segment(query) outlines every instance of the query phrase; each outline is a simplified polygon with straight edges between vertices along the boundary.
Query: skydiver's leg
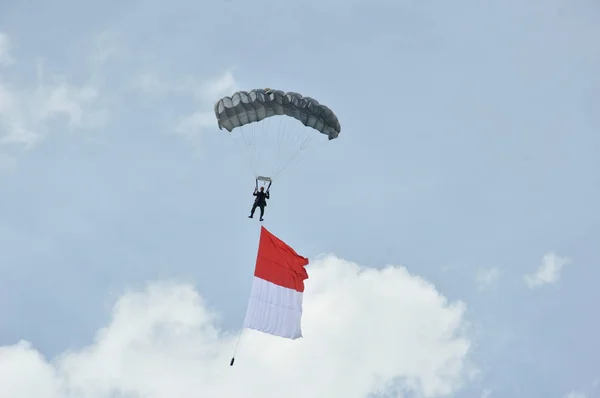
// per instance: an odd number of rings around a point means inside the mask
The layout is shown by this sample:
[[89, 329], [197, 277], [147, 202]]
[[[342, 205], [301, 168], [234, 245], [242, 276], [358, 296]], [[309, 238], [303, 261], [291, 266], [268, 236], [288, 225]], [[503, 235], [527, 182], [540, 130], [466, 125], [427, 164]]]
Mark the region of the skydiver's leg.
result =
[[255, 203], [254, 203], [251, 210], [251, 214], [250, 214], [249, 218], [253, 218], [254, 213], [258, 205]]
[[264, 205], [260, 205], [260, 221], [263, 221], [264, 211]]

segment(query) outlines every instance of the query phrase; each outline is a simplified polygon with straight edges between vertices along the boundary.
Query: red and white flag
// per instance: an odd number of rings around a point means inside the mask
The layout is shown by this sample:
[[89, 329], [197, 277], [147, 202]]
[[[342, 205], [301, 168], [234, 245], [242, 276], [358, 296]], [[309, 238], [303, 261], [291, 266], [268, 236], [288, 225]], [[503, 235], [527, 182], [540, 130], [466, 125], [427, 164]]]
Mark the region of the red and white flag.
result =
[[261, 231], [254, 277], [248, 306], [243, 327], [286, 338], [295, 339], [302, 337], [301, 323], [304, 282], [308, 277], [305, 267], [309, 262], [307, 258], [299, 255], [288, 245], [261, 226]]

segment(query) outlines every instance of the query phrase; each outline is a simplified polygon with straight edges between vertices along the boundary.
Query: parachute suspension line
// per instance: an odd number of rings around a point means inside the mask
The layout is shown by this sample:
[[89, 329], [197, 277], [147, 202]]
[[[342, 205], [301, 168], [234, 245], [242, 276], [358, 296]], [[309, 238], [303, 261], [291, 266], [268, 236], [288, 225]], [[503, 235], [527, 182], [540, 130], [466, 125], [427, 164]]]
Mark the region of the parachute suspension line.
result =
[[[269, 119], [265, 119], [258, 127], [257, 123], [251, 123], [253, 133], [253, 142], [258, 146], [257, 153], [255, 161], [255, 177], [263, 173], [257, 169], [261, 164], [261, 160], [263, 156], [265, 140], [265, 135], [268, 131], [267, 127], [270, 121]], [[259, 138], [257, 140], [256, 137], [257, 133], [260, 128]]]
[[275, 159], [277, 159], [272, 166], [272, 168], [271, 172], [272, 176], [270, 177], [274, 178], [277, 167], [280, 161], [282, 150], [284, 137], [287, 136], [283, 133], [285, 129], [285, 128], [284, 124], [282, 127], [282, 121], [280, 118], [279, 123], [279, 125], [277, 129], [277, 148], [275, 152]]
[[[278, 130], [278, 133], [281, 137], [281, 144], [277, 151], [279, 152], [290, 153], [290, 147], [294, 147], [292, 145], [297, 138], [294, 133], [296, 132], [290, 127], [284, 126]], [[273, 173], [273, 177], [277, 177], [280, 173], [281, 169], [285, 167], [286, 161], [285, 159], [281, 159], [274, 167]]]
[[[283, 152], [287, 154], [291, 153], [293, 154], [286, 159], [284, 158], [279, 161], [273, 171], [274, 178], [280, 175], [294, 157], [297, 157], [301, 148], [297, 150], [298, 143], [302, 138], [302, 134], [309, 138], [313, 137], [305, 129], [299, 130], [304, 126], [296, 125], [293, 127], [279, 129], [279, 133], [284, 137], [281, 141], [282, 144], [279, 153], [283, 147]], [[303, 133], [298, 132], [300, 130]]]
[[[249, 153], [248, 154], [248, 150], [246, 150], [246, 160], [248, 164], [251, 168], [254, 168], [252, 164], [252, 159]], [[233, 133], [227, 133], [228, 138], [235, 144], [233, 145], [237, 145], [237, 141], [236, 140], [233, 136]]]
[[307, 134], [302, 141], [300, 148], [297, 152], [295, 152], [293, 156], [288, 159], [284, 164], [275, 174], [275, 176], [278, 176], [282, 174], [285, 169], [289, 166], [294, 159], [297, 159], [295, 163], [294, 164], [300, 163], [301, 158], [300, 154], [301, 155], [305, 148], [307, 148], [309, 143], [313, 140], [314, 136], [315, 135]]
[[255, 167], [254, 171], [257, 176], [260, 176], [262, 167], [261, 164], [261, 157], [263, 145], [262, 146], [263, 137], [261, 137], [261, 130], [265, 126], [261, 126], [256, 123], [251, 123], [247, 125], [251, 127], [253, 132], [252, 141], [250, 144], [252, 146], [251, 151], [252, 155], [254, 159], [254, 167]]
[[268, 137], [265, 137], [265, 133], [268, 133], [268, 126], [271, 119], [265, 119], [258, 127], [258, 123], [250, 123], [246, 125], [239, 126], [240, 132], [247, 155], [250, 159], [251, 166], [253, 170], [254, 177], [257, 178], [261, 171], [259, 170], [264, 151], [265, 141], [268, 141]]
[[256, 170], [256, 165], [249, 148], [252, 144], [247, 141], [250, 141], [246, 138], [244, 126], [240, 126], [240, 133], [244, 142], [244, 146], [252, 168], [255, 179], [258, 176]]
[[[282, 119], [279, 119], [278, 128], [274, 129], [273, 122], [269, 117], [262, 121], [261, 126], [257, 126], [259, 123], [252, 123], [239, 127], [245, 147], [251, 162], [255, 179], [259, 175], [266, 174], [272, 178], [281, 174], [282, 170], [287, 168], [291, 161], [298, 157], [299, 153], [304, 145], [298, 143], [302, 140], [306, 142], [313, 137], [312, 132], [306, 132], [298, 133], [299, 129], [305, 126], [287, 126]], [[270, 161], [263, 158], [266, 144], [272, 146], [269, 151], [271, 154]], [[255, 136], [260, 132], [260, 137]]]
[[[282, 121], [280, 118], [279, 122], [279, 126], [277, 130], [277, 148], [275, 152], [277, 159], [280, 155], [281, 157], [281, 152], [283, 141], [284, 134], [283, 136], [282, 131], [282, 130], [286, 127], [282, 126]], [[273, 166], [272, 174], [274, 174], [275, 170], [275, 166]], [[276, 177], [273, 175], [272, 178]]]
[[[314, 141], [322, 136], [309, 128], [298, 123], [286, 124], [284, 119], [280, 118], [278, 123], [274, 123], [270, 118], [266, 118], [260, 123], [250, 123], [238, 127], [240, 136], [239, 140], [244, 147], [249, 165], [252, 169], [252, 173], [255, 179], [262, 175], [274, 179], [279, 177], [291, 166], [299, 163], [307, 152], [312, 152], [313, 148], [320, 147], [320, 143], [313, 145]], [[238, 138], [233, 136], [233, 134], [229, 134], [232, 141], [237, 142]], [[267, 148], [270, 155], [266, 158]]]
[[[301, 136], [297, 137], [296, 142], [302, 139], [302, 144], [301, 142], [300, 147], [297, 152], [295, 152], [293, 156], [289, 158], [285, 164], [280, 168], [276, 174], [278, 176], [282, 174], [284, 170], [288, 168], [291, 164], [295, 164], [299, 163], [302, 159], [302, 155], [307, 152], [305, 148], [309, 148], [309, 144], [314, 140], [316, 136], [311, 132], [307, 132], [303, 139]], [[313, 147], [314, 148], [318, 147], [326, 142], [324, 141], [320, 144], [318, 144]], [[297, 158], [296, 162], [293, 163], [291, 162]]]
[[263, 150], [264, 149], [265, 133], [266, 125], [268, 125], [269, 121], [267, 118], [267, 123], [262, 123], [261, 126], [262, 129], [260, 134], [261, 140], [259, 152], [258, 157], [260, 159], [262, 158]]
[[[275, 145], [280, 140], [276, 140], [272, 137], [274, 133], [270, 127], [271, 122], [272, 122], [270, 118], [267, 118], [262, 121], [262, 128], [260, 146], [257, 157], [262, 160], [265, 147], [267, 144], [271, 145]], [[279, 155], [279, 147], [274, 152], [272, 162], [275, 163], [277, 162], [277, 155]], [[274, 167], [273, 164], [266, 165], [266, 161], [260, 164], [264, 167], [270, 169]], [[264, 173], [268, 173], [268, 177], [272, 175], [272, 170], [265, 170]], [[280, 139], [280, 134], [278, 134], [276, 138]], [[281, 125], [281, 118], [278, 123]], [[280, 132], [278, 128], [278, 133]]]
[[301, 153], [307, 154], [309, 152], [316, 151], [317, 148], [320, 148], [328, 143], [328, 140], [323, 140], [313, 145], [308, 145], [315, 139], [313, 135], [307, 135], [301, 145], [300, 149], [286, 164], [277, 174], [278, 175], [282, 174], [285, 169], [291, 164], [292, 160], [297, 159], [293, 164], [298, 164], [302, 159]]

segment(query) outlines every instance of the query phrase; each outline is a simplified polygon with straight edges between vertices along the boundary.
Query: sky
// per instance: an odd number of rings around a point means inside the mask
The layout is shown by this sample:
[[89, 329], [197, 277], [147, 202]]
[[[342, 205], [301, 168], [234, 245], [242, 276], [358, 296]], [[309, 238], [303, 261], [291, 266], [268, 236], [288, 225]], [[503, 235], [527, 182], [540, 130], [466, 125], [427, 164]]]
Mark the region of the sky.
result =
[[[196, 2], [190, 0], [81, 2], [65, 0], [51, 2], [5, 0], [0, 3], [0, 398], [281, 397], [284, 391], [291, 397], [402, 398], [600, 397], [600, 323], [596, 314], [600, 268], [600, 135], [600, 3], [593, 0], [473, 1], [342, 0], [286, 2], [268, 0]], [[212, 106], [218, 99], [236, 91], [267, 87], [301, 93], [330, 107], [342, 123], [338, 140], [322, 140], [274, 180], [263, 225], [309, 260], [302, 321], [303, 338], [294, 341], [241, 329], [250, 290], [261, 223], [248, 217], [257, 170], [248, 162], [241, 135], [218, 129]], [[268, 162], [277, 154], [266, 149], [258, 159]], [[241, 332], [235, 365], [228, 364]], [[312, 134], [299, 124], [291, 123], [297, 134]]]

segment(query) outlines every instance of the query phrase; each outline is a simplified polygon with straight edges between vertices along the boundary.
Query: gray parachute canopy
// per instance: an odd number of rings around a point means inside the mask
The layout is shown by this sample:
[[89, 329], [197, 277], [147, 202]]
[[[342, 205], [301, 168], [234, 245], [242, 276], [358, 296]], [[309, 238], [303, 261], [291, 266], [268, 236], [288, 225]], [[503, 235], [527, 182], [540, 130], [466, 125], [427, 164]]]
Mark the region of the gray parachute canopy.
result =
[[285, 92], [278, 90], [273, 90], [268, 89], [255, 89], [248, 92], [244, 91], [235, 92], [231, 97], [227, 96], [222, 98], [216, 102], [214, 109], [219, 128], [224, 128], [230, 132], [234, 129], [250, 123], [257, 122], [269, 117], [277, 115], [286, 115], [301, 121], [305, 126], [310, 127], [328, 136], [329, 140], [337, 138], [341, 129], [338, 119], [331, 109], [312, 98], [293, 92]]

